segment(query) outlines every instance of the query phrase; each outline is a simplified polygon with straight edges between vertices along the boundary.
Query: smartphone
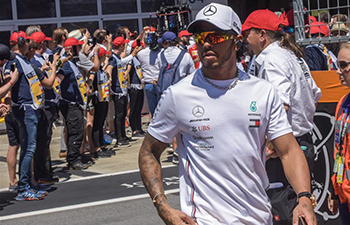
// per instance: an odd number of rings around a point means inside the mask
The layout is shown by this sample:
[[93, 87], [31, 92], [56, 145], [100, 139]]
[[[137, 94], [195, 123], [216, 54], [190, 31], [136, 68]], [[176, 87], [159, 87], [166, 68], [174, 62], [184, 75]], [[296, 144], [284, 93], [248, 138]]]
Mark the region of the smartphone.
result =
[[106, 34], [107, 36], [110, 35], [110, 31], [108, 30], [106, 30]]
[[307, 224], [304, 218], [299, 215], [299, 225], [307, 225]]
[[14, 72], [16, 67], [16, 63], [14, 62], [9, 66], [11, 66], [10, 70], [12, 71], [10, 72]]
[[49, 58], [48, 59], [51, 64], [53, 61], [53, 55], [49, 55]]
[[77, 47], [78, 46], [74, 45], [72, 46], [73, 52], [73, 56], [78, 56]]
[[123, 33], [123, 38], [126, 39], [126, 33]]
[[141, 40], [139, 39], [135, 40], [137, 41], [137, 46], [141, 46]]
[[58, 53], [58, 55], [60, 55], [63, 48], [59, 48]]

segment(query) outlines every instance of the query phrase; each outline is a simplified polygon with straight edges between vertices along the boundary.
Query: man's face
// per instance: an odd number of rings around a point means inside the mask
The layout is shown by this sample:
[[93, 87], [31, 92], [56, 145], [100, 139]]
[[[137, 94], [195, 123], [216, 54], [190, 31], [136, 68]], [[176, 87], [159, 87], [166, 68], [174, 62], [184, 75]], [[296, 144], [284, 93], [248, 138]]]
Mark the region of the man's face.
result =
[[128, 28], [125, 28], [124, 31], [126, 35], [126, 39], [130, 39], [130, 32]]
[[[233, 33], [231, 33], [230, 38], [225, 41], [220, 43], [214, 44], [206, 37], [204, 44], [200, 43], [197, 43], [198, 52], [199, 56], [204, 68], [209, 69], [216, 69], [222, 67], [227, 61], [232, 60], [232, 57], [236, 58], [235, 42]], [[203, 23], [198, 25], [197, 33], [208, 31], [217, 31], [222, 32], [216, 27], [208, 23]]]
[[[346, 86], [350, 88], [350, 49], [346, 48], [344, 48], [339, 52], [338, 56], [338, 68], [337, 73], [341, 82], [341, 85]], [[339, 66], [340, 63], [341, 66]]]
[[248, 29], [250, 30], [244, 31], [244, 37], [246, 41], [248, 49], [254, 54], [256, 55], [260, 54], [261, 51], [260, 46], [260, 33], [253, 29]]
[[189, 39], [190, 41], [190, 36], [183, 36], [182, 35], [181, 40], [183, 43], [183, 44], [187, 46], [188, 45], [190, 45]]

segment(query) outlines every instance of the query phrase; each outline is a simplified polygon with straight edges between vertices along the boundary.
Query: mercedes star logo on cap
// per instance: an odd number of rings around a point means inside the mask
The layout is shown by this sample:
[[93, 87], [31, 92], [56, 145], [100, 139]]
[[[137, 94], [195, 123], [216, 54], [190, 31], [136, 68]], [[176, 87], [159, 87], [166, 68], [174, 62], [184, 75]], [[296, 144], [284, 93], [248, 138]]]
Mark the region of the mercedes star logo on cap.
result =
[[196, 117], [201, 117], [204, 115], [204, 111], [205, 112], [203, 107], [201, 106], [195, 106], [192, 111], [192, 114]]
[[205, 7], [203, 14], [206, 16], [210, 16], [214, 15], [217, 11], [217, 8], [215, 7], [216, 6], [210, 5], [206, 8]]

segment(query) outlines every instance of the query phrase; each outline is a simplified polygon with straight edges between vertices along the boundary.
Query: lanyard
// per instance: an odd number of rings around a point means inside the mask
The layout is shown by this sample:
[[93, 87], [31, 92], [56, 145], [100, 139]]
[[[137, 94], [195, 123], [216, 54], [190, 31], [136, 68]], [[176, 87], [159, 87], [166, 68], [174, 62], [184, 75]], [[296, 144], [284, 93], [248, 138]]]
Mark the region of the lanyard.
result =
[[[343, 149], [343, 143], [348, 124], [347, 122], [349, 118], [349, 114], [348, 109], [347, 107], [345, 110], [345, 113], [343, 114], [340, 126], [340, 129], [339, 133], [340, 135], [339, 140], [340, 138], [339, 143], [339, 152], [341, 156], [341, 152]], [[345, 121], [345, 125], [344, 123], [344, 119], [346, 114], [347, 116]]]

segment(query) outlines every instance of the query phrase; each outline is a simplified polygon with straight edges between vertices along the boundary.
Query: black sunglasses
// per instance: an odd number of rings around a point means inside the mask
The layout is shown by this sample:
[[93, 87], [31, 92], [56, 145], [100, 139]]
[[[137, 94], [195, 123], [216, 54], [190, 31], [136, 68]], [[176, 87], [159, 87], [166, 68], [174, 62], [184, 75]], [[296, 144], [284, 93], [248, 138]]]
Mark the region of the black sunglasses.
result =
[[350, 62], [342, 61], [338, 61], [337, 64], [338, 67], [342, 70], [346, 69], [350, 63]]

